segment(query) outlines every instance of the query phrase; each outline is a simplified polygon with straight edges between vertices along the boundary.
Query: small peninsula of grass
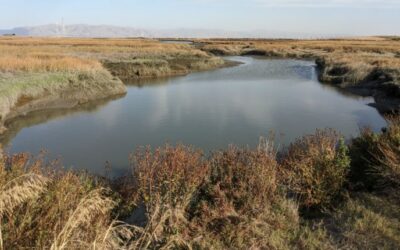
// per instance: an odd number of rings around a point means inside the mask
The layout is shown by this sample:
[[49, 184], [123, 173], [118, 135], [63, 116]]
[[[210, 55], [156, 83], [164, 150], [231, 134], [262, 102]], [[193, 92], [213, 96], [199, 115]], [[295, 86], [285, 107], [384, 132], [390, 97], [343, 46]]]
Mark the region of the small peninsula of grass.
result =
[[70, 108], [82, 103], [126, 93], [126, 88], [122, 81], [138, 80], [148, 78], [187, 74], [192, 71], [212, 69], [224, 65], [224, 61], [217, 57], [212, 56], [189, 45], [181, 44], [164, 44], [156, 40], [146, 39], [89, 39], [67, 38], [36, 38], [2, 37], [0, 41], [0, 133], [5, 131], [5, 122], [10, 119], [37, 110], [53, 108]]

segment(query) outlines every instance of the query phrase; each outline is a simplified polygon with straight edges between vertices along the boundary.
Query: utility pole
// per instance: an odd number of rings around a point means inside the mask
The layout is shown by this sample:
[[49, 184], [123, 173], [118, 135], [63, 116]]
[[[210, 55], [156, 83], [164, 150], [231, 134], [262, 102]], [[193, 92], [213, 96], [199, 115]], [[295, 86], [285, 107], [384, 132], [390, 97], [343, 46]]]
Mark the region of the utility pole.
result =
[[65, 29], [64, 18], [62, 18], [61, 21], [61, 36], [64, 37], [65, 35]]

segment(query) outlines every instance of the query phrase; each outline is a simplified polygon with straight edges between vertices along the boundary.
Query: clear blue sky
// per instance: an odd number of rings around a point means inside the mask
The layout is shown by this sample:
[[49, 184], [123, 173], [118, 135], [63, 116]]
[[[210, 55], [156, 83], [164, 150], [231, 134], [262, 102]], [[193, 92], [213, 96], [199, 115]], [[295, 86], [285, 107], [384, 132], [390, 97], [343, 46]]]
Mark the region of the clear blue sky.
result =
[[54, 23], [59, 23], [63, 17], [65, 24], [104, 24], [145, 28], [158, 28], [162, 29], [177, 28], [197, 28], [235, 30], [265, 30], [294, 32], [318, 34], [350, 34], [357, 35], [380, 34], [395, 34], [400, 35], [400, 0], [0, 0], [0, 28], [4, 29], [19, 26], [31, 26]]

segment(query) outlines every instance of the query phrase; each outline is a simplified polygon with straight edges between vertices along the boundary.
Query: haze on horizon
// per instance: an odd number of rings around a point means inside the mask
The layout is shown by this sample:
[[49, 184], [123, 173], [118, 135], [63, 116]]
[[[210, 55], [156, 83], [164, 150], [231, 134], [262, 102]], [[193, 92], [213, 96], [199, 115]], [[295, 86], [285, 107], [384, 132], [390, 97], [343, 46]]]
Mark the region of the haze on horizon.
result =
[[44, 0], [40, 1], [20, 0], [0, 0], [2, 12], [0, 16], [0, 29], [6, 29], [23, 26], [32, 26], [59, 23], [63, 20], [65, 24], [111, 25], [150, 29], [176, 29], [180, 28], [193, 29], [218, 29], [232, 31], [276, 31], [297, 34], [330, 35], [350, 35], [354, 36], [371, 35], [400, 35], [400, 0], [156, 0], [152, 1], [138, 0], [88, 0], [84, 1], [72, 0]]

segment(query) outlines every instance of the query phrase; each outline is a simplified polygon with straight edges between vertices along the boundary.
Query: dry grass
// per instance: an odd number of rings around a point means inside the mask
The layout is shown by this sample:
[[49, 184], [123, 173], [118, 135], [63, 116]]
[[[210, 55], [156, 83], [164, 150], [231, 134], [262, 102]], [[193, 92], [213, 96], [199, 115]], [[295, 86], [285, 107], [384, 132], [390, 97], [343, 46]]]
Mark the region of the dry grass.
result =
[[164, 44], [155, 40], [137, 39], [100, 39], [36, 38], [0, 38], [0, 71], [46, 72], [63, 71], [83, 71], [101, 68], [101, 63], [98, 61], [109, 60], [113, 61], [130, 60], [139, 58], [158, 59], [188, 57], [201, 59], [202, 58], [211, 58], [206, 53], [195, 49], [187, 45], [171, 44]]
[[74, 57], [51, 56], [35, 55], [27, 55], [22, 57], [4, 56], [0, 57], [0, 67], [3, 72], [13, 72], [17, 71], [24, 72], [45, 72], [80, 71], [92, 71], [101, 69], [101, 64], [94, 60], [74, 58]]
[[338, 209], [331, 214], [332, 218], [328, 226], [333, 229], [338, 246], [344, 249], [398, 249], [400, 245], [400, 205], [399, 200], [389, 195], [381, 196], [365, 193], [356, 193], [346, 203], [339, 205]]
[[389, 81], [399, 82], [400, 76], [400, 59], [399, 55], [400, 47], [400, 42], [389, 38], [366, 39], [362, 38], [355, 39], [339, 40], [341, 39], [331, 40], [200, 40], [204, 43], [203, 50], [218, 54], [237, 55], [244, 54], [267, 55], [265, 56], [292, 58], [317, 58], [323, 62], [323, 68], [320, 76], [322, 81], [339, 84], [349, 84], [354, 85], [366, 80], [371, 80], [371, 74], [375, 71], [380, 70], [389, 76]]
[[[56, 38], [17, 38], [0, 37], [0, 134], [6, 130], [3, 123], [16, 116], [47, 107], [55, 106], [69, 108], [88, 101], [124, 94], [126, 89], [121, 80], [126, 81], [139, 80], [145, 78], [186, 74], [198, 70], [206, 70], [224, 65], [224, 61], [205, 52], [188, 45], [178, 44], [163, 44], [156, 40], [144, 39], [98, 39]], [[21, 103], [26, 107], [19, 107]]]
[[[167, 146], [153, 150], [142, 148], [132, 156], [133, 177], [114, 182], [82, 173], [76, 173], [59, 169], [55, 163], [48, 165], [43, 158], [34, 159], [26, 155], [5, 156], [0, 163], [0, 209], [1, 248], [62, 249], [339, 249], [375, 249], [381, 247], [393, 249], [400, 247], [400, 224], [398, 219], [400, 207], [394, 186], [380, 194], [357, 193], [349, 190], [350, 196], [339, 203], [330, 204], [324, 215], [317, 213], [312, 217], [303, 217], [299, 211], [299, 204], [327, 204], [339, 191], [344, 190], [343, 183], [348, 162], [347, 153], [337, 134], [329, 129], [297, 140], [287, 151], [281, 165], [273, 146], [264, 140], [257, 149], [230, 147], [224, 151], [216, 152], [206, 159], [199, 150], [179, 145], [175, 147]], [[128, 224], [117, 220], [133, 213], [139, 213], [141, 206], [145, 210], [143, 224]], [[291, 196], [293, 191], [303, 194], [304, 199], [299, 200]], [[286, 178], [281, 178], [283, 172], [291, 180], [288, 193]], [[395, 151], [388, 155], [399, 154]], [[387, 178], [385, 174], [378, 178]]]
[[84, 174], [78, 174], [61, 170], [54, 170], [57, 166], [53, 164], [46, 166], [43, 158], [34, 159], [26, 155], [18, 155], [2, 159], [0, 166], [0, 186], [2, 190], [0, 197], [0, 204], [2, 204], [2, 210], [0, 216], [2, 233], [2, 244], [1, 249], [28, 248], [43, 249], [86, 249], [94, 244], [107, 244], [109, 235], [114, 230], [119, 230], [115, 225], [109, 226], [111, 222], [111, 210], [116, 204], [107, 191], [105, 185], [96, 184], [95, 179]]

